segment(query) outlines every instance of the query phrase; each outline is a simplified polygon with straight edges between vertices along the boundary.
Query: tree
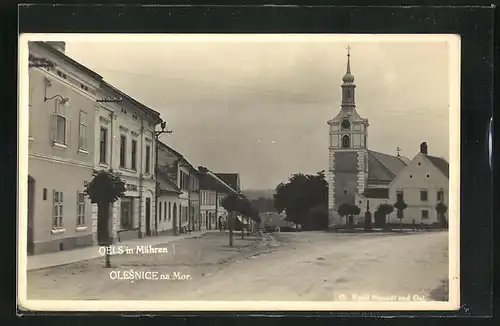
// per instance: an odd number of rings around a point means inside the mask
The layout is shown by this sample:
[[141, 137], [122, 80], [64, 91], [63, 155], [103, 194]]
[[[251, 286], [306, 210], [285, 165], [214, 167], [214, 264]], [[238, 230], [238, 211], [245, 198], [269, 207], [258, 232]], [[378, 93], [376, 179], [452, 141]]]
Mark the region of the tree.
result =
[[350, 223], [349, 222], [351, 228], [352, 227], [354, 226], [354, 216], [355, 216], [359, 215], [361, 211], [359, 207], [353, 204], [352, 206], [351, 204], [351, 208]]
[[274, 202], [272, 198], [268, 198], [260, 197], [256, 199], [251, 200], [252, 207], [258, 211], [259, 212], [273, 212], [275, 211]]
[[340, 205], [339, 206], [337, 210], [337, 211], [341, 217], [346, 217], [346, 225], [348, 224], [347, 217], [350, 213], [351, 209], [351, 205], [345, 203]]
[[379, 213], [384, 215], [384, 218], [388, 215], [392, 213], [394, 210], [394, 206], [386, 203], [383, 203], [378, 206], [377, 210]]
[[111, 170], [93, 171], [93, 179], [85, 186], [85, 193], [90, 199], [92, 203], [97, 204], [98, 210], [98, 223], [97, 227], [98, 233], [98, 244], [101, 245], [106, 246], [105, 263], [106, 269], [111, 267], [109, 251], [109, 247], [112, 243], [112, 239], [110, 229], [111, 224], [110, 205], [116, 201], [126, 193], [125, 183], [121, 179], [119, 174], [115, 173]]
[[[360, 209], [357, 205], [350, 204], [345, 203], [340, 205], [339, 206], [337, 210], [340, 216], [344, 217], [345, 216], [346, 218], [346, 225], [350, 227], [354, 226], [353, 225], [353, 217], [360, 214]], [[348, 222], [347, 218], [350, 218]]]
[[448, 226], [448, 224], [445, 215], [447, 211], [447, 206], [442, 202], [440, 202], [436, 204], [436, 210], [438, 217], [439, 222], [442, 228], [447, 228]]
[[292, 175], [289, 179], [287, 183], [281, 183], [277, 185], [273, 196], [275, 209], [279, 213], [286, 211], [286, 220], [294, 223], [298, 226], [306, 226], [310, 229], [317, 225], [322, 225], [315, 219], [323, 219], [322, 215], [317, 213], [316, 207], [327, 207], [328, 185], [325, 179], [324, 171], [321, 171], [314, 175], [309, 175], [300, 173]]
[[[233, 234], [235, 218], [236, 214], [242, 215], [243, 219], [248, 218], [253, 220], [258, 223], [260, 222], [260, 217], [258, 211], [253, 208], [249, 200], [244, 195], [238, 194], [230, 194], [224, 198], [221, 204], [228, 212], [232, 212], [234, 214], [230, 214], [229, 221], [229, 225], [230, 247], [233, 243]], [[241, 223], [241, 235], [244, 239], [244, 223]]]
[[406, 203], [405, 203], [403, 199], [398, 199], [396, 203], [394, 204], [394, 208], [396, 208], [397, 212], [397, 216], [400, 220], [400, 229], [402, 229], [402, 222], [404, 215], [403, 213], [406, 208], [408, 207]]

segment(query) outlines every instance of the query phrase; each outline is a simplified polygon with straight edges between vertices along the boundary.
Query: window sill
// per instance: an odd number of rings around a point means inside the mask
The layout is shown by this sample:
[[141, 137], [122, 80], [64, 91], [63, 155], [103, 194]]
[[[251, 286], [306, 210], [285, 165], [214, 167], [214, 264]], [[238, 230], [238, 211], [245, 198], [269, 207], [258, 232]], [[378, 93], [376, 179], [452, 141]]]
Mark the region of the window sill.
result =
[[53, 144], [54, 149], [55, 148], [67, 149], [68, 146], [67, 145], [55, 142]]
[[99, 166], [104, 168], [108, 168], [110, 166], [106, 163], [104, 163], [100, 162], [99, 165]]
[[77, 226], [76, 229], [77, 232], [82, 232], [87, 230], [87, 226]]
[[60, 234], [65, 232], [65, 229], [63, 228], [59, 228], [55, 229], [52, 229], [51, 232], [53, 235]]
[[84, 155], [88, 155], [89, 153], [87, 150], [79, 148], [78, 151], [78, 153]]
[[130, 173], [137, 173], [137, 170], [129, 169], [125, 167], [119, 167], [120, 170], [123, 171]]

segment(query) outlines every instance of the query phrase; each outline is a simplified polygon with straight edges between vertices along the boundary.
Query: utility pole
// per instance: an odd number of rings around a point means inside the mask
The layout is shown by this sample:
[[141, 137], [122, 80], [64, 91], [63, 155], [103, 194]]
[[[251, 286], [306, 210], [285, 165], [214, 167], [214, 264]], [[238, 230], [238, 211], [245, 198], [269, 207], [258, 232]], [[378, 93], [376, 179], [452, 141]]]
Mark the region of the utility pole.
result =
[[161, 130], [157, 131], [154, 132], [155, 138], [155, 186], [156, 184], [155, 191], [155, 235], [159, 234], [158, 233], [158, 218], [159, 220], [158, 211], [158, 202], [160, 190], [159, 175], [159, 160], [158, 156], [159, 150], [159, 136], [164, 133], [165, 133], [169, 134], [173, 132], [169, 130], [165, 130], [166, 126], [166, 122], [162, 120], [160, 124]]

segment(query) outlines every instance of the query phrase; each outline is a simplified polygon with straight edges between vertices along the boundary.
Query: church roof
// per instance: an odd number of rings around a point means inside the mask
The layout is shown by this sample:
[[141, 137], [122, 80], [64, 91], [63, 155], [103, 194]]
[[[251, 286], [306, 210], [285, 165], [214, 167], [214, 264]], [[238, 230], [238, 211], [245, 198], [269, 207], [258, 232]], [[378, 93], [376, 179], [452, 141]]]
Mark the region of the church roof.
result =
[[368, 177], [369, 183], [380, 183], [387, 184], [391, 182], [407, 164], [404, 157], [393, 156], [369, 150], [368, 153]]
[[449, 163], [445, 160], [441, 158], [433, 156], [427, 155], [425, 155], [428, 160], [439, 170], [448, 178], [449, 178]]

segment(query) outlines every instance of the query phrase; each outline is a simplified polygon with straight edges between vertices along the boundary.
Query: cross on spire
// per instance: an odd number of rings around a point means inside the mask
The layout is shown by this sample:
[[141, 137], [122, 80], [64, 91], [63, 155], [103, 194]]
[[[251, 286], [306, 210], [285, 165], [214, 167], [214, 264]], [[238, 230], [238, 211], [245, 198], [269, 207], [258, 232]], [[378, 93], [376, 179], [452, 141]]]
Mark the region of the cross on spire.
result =
[[402, 151], [400, 147], [398, 146], [396, 149], [397, 154], [398, 158], [400, 156], [400, 152]]
[[347, 72], [345, 73], [349, 74], [351, 73], [350, 66], [350, 50], [351, 48], [348, 44], [347, 49], [347, 54], [348, 58], [347, 63]]

